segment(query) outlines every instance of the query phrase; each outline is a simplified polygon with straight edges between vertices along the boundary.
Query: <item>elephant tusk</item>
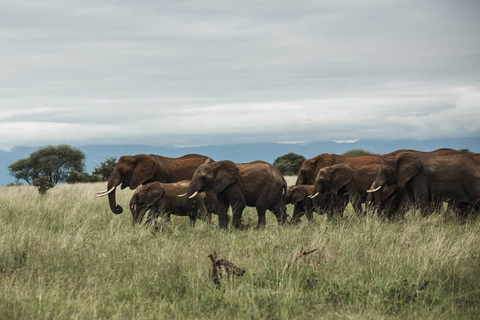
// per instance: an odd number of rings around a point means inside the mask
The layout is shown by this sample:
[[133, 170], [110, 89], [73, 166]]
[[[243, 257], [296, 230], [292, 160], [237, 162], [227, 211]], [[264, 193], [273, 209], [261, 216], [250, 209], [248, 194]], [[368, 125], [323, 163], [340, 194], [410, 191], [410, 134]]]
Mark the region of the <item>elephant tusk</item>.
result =
[[116, 187], [115, 185], [114, 187], [113, 187], [109, 190], [101, 192], [97, 192], [97, 197], [103, 197], [107, 195], [113, 191]]
[[194, 198], [198, 193], [198, 191], [196, 191], [188, 198], [190, 199]]
[[381, 189], [383, 187], [381, 186], [378, 187], [374, 189], [368, 190], [367, 189], [367, 193], [372, 193], [377, 191]]
[[311, 195], [308, 197], [312, 199], [318, 196], [319, 194], [319, 192], [318, 192], [313, 195]]
[[182, 194], [176, 196], [178, 197], [184, 197], [188, 194], [186, 193]]

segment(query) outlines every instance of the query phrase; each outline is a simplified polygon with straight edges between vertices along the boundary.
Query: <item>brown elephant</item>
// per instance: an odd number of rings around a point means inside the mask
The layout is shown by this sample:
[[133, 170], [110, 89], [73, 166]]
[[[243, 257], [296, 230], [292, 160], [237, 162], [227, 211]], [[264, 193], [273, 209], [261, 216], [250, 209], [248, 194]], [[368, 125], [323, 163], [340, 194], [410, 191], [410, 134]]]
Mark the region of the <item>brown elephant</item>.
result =
[[205, 161], [208, 157], [197, 154], [190, 154], [177, 158], [171, 158], [150, 154], [151, 155], [142, 154], [131, 156], [121, 156], [107, 183], [107, 191], [99, 192], [97, 196], [102, 197], [108, 195], [110, 207], [113, 213], [118, 214], [123, 212], [122, 206], [116, 204], [115, 191], [117, 186], [121, 185], [121, 189], [128, 187], [132, 190], [143, 184], [156, 181], [161, 182], [168, 183], [191, 179], [197, 167]]
[[230, 205], [232, 206], [233, 215], [232, 220], [233, 227], [242, 228], [242, 212], [246, 206], [256, 207], [258, 215], [258, 227], [264, 226], [266, 222], [265, 217], [266, 210], [272, 211], [275, 215], [279, 224], [283, 224], [288, 217], [285, 206], [285, 197], [287, 186], [286, 182], [282, 174], [269, 163], [262, 161], [255, 161], [248, 163], [241, 163], [237, 164], [227, 160], [215, 162], [209, 158], [205, 163], [199, 166], [193, 175], [187, 195], [193, 198], [198, 192], [209, 191], [217, 195], [217, 214], [219, 218], [219, 227], [226, 228], [228, 224], [227, 212]]
[[[442, 205], [442, 201], [433, 199], [430, 195], [429, 187], [421, 173], [411, 179], [405, 184], [405, 188], [399, 189], [393, 184], [383, 187], [380, 192], [374, 192], [379, 189], [374, 180], [368, 192], [366, 203], [375, 203], [380, 215], [390, 218], [397, 217], [399, 213], [404, 211], [412, 205], [416, 204], [424, 215], [433, 212], [437, 208]], [[446, 148], [442, 148], [433, 151], [427, 152], [412, 150], [401, 150], [391, 153], [393, 157], [404, 152], [423, 154], [439, 155], [454, 154], [460, 154], [457, 150]], [[391, 157], [385, 157], [386, 160]], [[376, 193], [376, 202], [374, 197]], [[418, 191], [422, 189], [422, 193]]]
[[354, 171], [349, 165], [343, 164], [338, 164], [320, 169], [313, 185], [311, 199], [315, 199], [317, 196], [329, 193], [332, 197], [337, 199], [338, 204], [333, 212], [341, 217], [345, 208], [350, 201], [357, 215], [362, 215], [362, 203], [365, 203], [368, 194], [367, 192], [375, 179], [381, 165], [374, 163], [372, 164], [358, 167]]
[[480, 202], [480, 164], [474, 158], [469, 155], [458, 152], [436, 153], [410, 152], [403, 152], [395, 156], [385, 158], [382, 162], [381, 167], [377, 174], [375, 182], [376, 189], [371, 190], [375, 195], [375, 204], [382, 204], [382, 189], [394, 185], [396, 194], [401, 195], [409, 189], [413, 192], [414, 201], [421, 206], [430, 201], [447, 201], [456, 203], [461, 210], [460, 214], [463, 219], [468, 213], [468, 207], [478, 209]]
[[190, 180], [184, 180], [179, 182], [169, 183], [152, 182], [138, 187], [132, 197], [130, 203], [130, 210], [132, 214], [134, 225], [141, 223], [147, 211], [151, 211], [145, 223], [147, 225], [160, 216], [166, 221], [170, 221], [170, 214], [181, 216], [188, 216], [194, 225], [198, 217], [210, 221], [211, 217], [206, 208], [206, 194], [202, 192], [197, 194], [194, 198], [179, 197], [179, 195], [186, 193], [190, 184]]
[[334, 200], [329, 193], [325, 193], [313, 199], [309, 197], [314, 193], [313, 185], [296, 185], [294, 186], [288, 186], [286, 196], [286, 203], [294, 205], [293, 213], [292, 217], [290, 221], [292, 224], [296, 224], [300, 222], [300, 218], [305, 215], [309, 221], [313, 221], [313, 212], [319, 213], [327, 209], [333, 205], [332, 200]]
[[[410, 151], [414, 152], [416, 150], [400, 149], [390, 153], [379, 155], [367, 155], [350, 157], [334, 154], [323, 153], [311, 159], [305, 160], [302, 165], [296, 181], [296, 185], [313, 185], [320, 169], [326, 167], [336, 164], [348, 164], [354, 171], [359, 167], [372, 164], [381, 164], [382, 159], [387, 157], [396, 155], [402, 152]], [[456, 150], [444, 148], [433, 152], [451, 152]]]

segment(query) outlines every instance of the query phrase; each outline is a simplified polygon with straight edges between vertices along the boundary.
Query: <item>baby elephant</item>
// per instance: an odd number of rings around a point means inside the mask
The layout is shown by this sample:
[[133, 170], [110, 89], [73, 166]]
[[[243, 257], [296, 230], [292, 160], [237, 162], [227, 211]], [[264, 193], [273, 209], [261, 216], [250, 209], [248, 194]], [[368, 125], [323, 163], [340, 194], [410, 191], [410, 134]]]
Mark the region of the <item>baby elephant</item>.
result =
[[317, 197], [312, 198], [310, 197], [314, 192], [314, 185], [294, 185], [287, 187], [286, 199], [286, 203], [294, 205], [293, 215], [290, 222], [294, 224], [299, 223], [302, 216], [305, 215], [309, 221], [313, 221], [313, 213], [316, 212], [320, 213], [324, 211], [328, 211], [329, 208], [332, 204], [333, 199], [330, 193], [325, 193]]
[[211, 216], [206, 209], [206, 194], [202, 192], [191, 198], [178, 196], [187, 193], [190, 182], [189, 180], [186, 180], [173, 183], [166, 183], [154, 182], [138, 187], [131, 199], [130, 204], [130, 209], [133, 219], [133, 225], [141, 223], [147, 211], [150, 211], [145, 225], [147, 225], [160, 216], [166, 221], [170, 221], [170, 214], [181, 216], [189, 216], [191, 223], [195, 224], [197, 217], [203, 218], [209, 221]]

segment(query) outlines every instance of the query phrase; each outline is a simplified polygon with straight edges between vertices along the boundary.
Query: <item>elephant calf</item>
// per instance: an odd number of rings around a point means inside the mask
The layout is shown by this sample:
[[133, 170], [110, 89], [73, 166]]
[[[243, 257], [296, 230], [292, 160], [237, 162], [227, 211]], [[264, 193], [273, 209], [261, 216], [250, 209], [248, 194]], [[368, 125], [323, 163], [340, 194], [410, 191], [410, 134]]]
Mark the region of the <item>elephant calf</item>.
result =
[[140, 224], [142, 221], [146, 212], [150, 210], [145, 226], [149, 224], [161, 215], [168, 222], [170, 218], [170, 214], [181, 216], [189, 216], [191, 223], [195, 224], [197, 217], [203, 218], [209, 221], [211, 217], [206, 208], [207, 196], [205, 193], [199, 193], [194, 197], [190, 198], [184, 197], [179, 197], [179, 195], [187, 193], [190, 183], [189, 179], [180, 182], [170, 183], [166, 183], [154, 182], [138, 187], [131, 199], [130, 204], [130, 208], [133, 219], [133, 224]]
[[314, 185], [296, 185], [292, 186], [288, 186], [286, 196], [286, 203], [294, 205], [293, 215], [290, 223], [296, 223], [300, 222], [300, 218], [305, 215], [309, 221], [313, 221], [313, 212], [327, 211], [333, 205], [332, 201], [333, 199], [330, 193], [325, 193], [317, 197], [313, 198], [309, 197], [314, 193]]

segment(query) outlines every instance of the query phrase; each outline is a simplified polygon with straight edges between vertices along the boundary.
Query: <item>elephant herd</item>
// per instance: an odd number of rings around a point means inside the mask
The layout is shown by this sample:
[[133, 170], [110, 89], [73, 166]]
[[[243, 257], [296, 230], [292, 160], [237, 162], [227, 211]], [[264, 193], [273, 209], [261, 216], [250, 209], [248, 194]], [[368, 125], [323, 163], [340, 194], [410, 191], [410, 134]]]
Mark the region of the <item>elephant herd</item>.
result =
[[[440, 149], [432, 152], [423, 152], [412, 150], [398, 150], [388, 154], [351, 157], [325, 153], [304, 161], [294, 186], [288, 186], [282, 174], [268, 162], [256, 161], [248, 163], [236, 163], [226, 160], [217, 162], [203, 155], [191, 154], [176, 158], [142, 154], [133, 156], [121, 156], [107, 184], [107, 190], [97, 193], [99, 197], [108, 196], [110, 207], [115, 214], [120, 214], [124, 210], [116, 203], [115, 191], [118, 186], [135, 190], [130, 202], [133, 224], [140, 224], [148, 211], [146, 225], [161, 217], [168, 221], [171, 214], [189, 217], [193, 224], [198, 218], [210, 221], [212, 213], [217, 215], [220, 228], [226, 228], [230, 221], [235, 228], [243, 229], [242, 212], [246, 206], [255, 207], [258, 215], [258, 228], [266, 224], [266, 210], [273, 212], [280, 226], [288, 221], [286, 203], [294, 204], [293, 216], [290, 221], [296, 224], [304, 214], [311, 221], [314, 212], [325, 213], [330, 217], [341, 216], [350, 202], [358, 215], [364, 213], [362, 203], [375, 209], [380, 214], [390, 218], [397, 217], [410, 205], [418, 206], [425, 214], [444, 201], [457, 208], [461, 218], [465, 218], [471, 210], [478, 211], [480, 204], [480, 155], [463, 153], [450, 149]], [[232, 218], [227, 214], [229, 207], [232, 207]]]

